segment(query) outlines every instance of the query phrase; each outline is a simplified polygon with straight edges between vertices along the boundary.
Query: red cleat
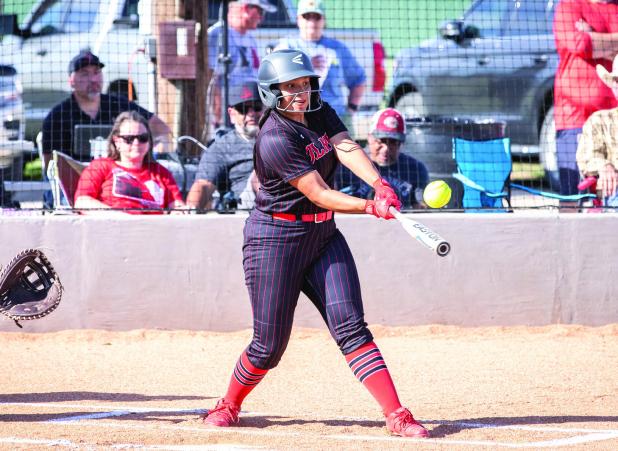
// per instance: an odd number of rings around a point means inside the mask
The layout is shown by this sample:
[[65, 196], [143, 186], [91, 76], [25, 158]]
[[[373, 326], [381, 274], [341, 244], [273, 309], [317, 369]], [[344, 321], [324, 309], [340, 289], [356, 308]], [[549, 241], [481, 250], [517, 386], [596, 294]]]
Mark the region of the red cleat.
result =
[[429, 437], [428, 431], [420, 424], [416, 421], [410, 411], [407, 408], [401, 407], [386, 417], [386, 424], [387, 428], [391, 434], [404, 437], [421, 438], [425, 438]]
[[216, 407], [208, 411], [205, 415], [201, 417], [204, 424], [220, 427], [228, 427], [239, 422], [238, 414], [240, 411], [240, 407], [232, 403], [228, 402], [222, 398], [217, 403]]

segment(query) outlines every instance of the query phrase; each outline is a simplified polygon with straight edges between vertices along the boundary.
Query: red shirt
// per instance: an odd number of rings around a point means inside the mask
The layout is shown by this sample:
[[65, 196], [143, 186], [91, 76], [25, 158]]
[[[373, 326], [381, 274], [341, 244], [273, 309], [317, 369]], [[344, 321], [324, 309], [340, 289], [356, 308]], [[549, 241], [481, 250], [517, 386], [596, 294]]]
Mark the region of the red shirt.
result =
[[[113, 160], [109, 158], [94, 159], [83, 172], [80, 177], [75, 195], [75, 200], [80, 196], [89, 196], [117, 209], [161, 209], [166, 207], [176, 200], [182, 201], [182, 196], [174, 179], [170, 172], [158, 163], [146, 163], [139, 169], [130, 169], [119, 165]], [[127, 211], [131, 213], [142, 213], [137, 211]]]
[[601, 64], [611, 71], [612, 61], [605, 59], [592, 59], [592, 41], [588, 33], [577, 31], [575, 24], [581, 18], [593, 28], [594, 32], [603, 33], [618, 32], [618, 3], [593, 3], [588, 0], [562, 0], [557, 7], [554, 19], [554, 35], [560, 61], [555, 79], [554, 104], [556, 130], [580, 128], [591, 114], [597, 110], [615, 108], [618, 103], [611, 91], [600, 79], [596, 73], [596, 65]]

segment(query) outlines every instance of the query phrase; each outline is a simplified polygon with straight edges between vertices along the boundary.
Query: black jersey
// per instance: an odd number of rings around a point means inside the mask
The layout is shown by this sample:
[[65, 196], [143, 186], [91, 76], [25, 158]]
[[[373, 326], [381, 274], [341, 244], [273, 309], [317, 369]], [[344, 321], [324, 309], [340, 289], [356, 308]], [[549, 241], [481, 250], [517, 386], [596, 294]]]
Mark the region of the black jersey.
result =
[[256, 197], [256, 208], [267, 213], [280, 212], [297, 214], [312, 214], [325, 211], [314, 204], [288, 182], [316, 169], [328, 185], [332, 188], [338, 161], [334, 149], [330, 142], [330, 138], [347, 129], [335, 112], [328, 104], [324, 103], [323, 107], [318, 111], [304, 114], [309, 127], [287, 118], [273, 110], [262, 126], [256, 140], [255, 150], [255, 170], [260, 183], [260, 189]]

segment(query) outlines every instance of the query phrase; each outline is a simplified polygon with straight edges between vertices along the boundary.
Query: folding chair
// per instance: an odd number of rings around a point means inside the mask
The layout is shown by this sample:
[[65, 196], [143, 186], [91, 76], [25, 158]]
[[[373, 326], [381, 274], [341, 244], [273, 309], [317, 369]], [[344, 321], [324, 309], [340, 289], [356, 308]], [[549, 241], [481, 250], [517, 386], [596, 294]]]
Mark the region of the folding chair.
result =
[[54, 203], [54, 209], [61, 209], [72, 208], [74, 205], [74, 197], [80, 176], [87, 164], [78, 161], [61, 152], [53, 151], [52, 158], [48, 164], [47, 175], [51, 186]]
[[483, 141], [471, 141], [458, 138], [453, 138], [452, 154], [459, 171], [452, 176], [463, 184], [464, 190], [462, 205], [465, 210], [476, 209], [484, 209], [481, 211], [504, 211], [504, 202], [510, 209], [510, 175], [512, 168], [509, 138], [505, 138]]
[[458, 173], [452, 175], [464, 184], [464, 193], [463, 206], [466, 210], [478, 208], [486, 209], [497, 208], [503, 208], [503, 200], [510, 206], [510, 199], [511, 189], [519, 189], [532, 194], [562, 201], [573, 201], [580, 202], [596, 199], [596, 194], [584, 193], [572, 195], [563, 195], [539, 190], [510, 182], [510, 176], [512, 168], [510, 145], [510, 139], [506, 138], [484, 141], [470, 141], [458, 138], [453, 138], [453, 157], [457, 165]]

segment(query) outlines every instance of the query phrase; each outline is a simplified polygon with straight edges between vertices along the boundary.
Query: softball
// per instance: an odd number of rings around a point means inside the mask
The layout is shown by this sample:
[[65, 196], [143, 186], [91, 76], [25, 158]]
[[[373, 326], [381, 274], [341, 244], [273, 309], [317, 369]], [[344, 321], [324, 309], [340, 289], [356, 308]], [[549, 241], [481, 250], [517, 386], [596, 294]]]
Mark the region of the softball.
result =
[[424, 202], [431, 208], [441, 208], [449, 202], [451, 198], [451, 189], [445, 181], [441, 180], [437, 180], [428, 184], [424, 190], [423, 195]]

